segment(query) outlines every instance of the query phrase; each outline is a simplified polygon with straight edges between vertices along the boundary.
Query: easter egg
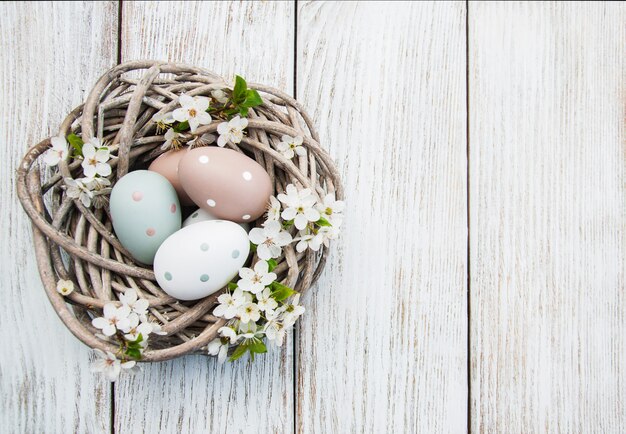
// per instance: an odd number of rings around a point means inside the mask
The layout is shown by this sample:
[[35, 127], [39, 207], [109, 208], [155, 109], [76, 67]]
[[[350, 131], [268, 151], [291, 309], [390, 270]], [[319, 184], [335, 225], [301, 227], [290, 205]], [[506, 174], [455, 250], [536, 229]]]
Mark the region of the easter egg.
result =
[[270, 196], [273, 192], [271, 179], [266, 171], [255, 161], [242, 153], [233, 150], [216, 147], [203, 147], [193, 149], [187, 152], [180, 161], [178, 169], [179, 179], [185, 191], [199, 207], [208, 211], [213, 215], [219, 218], [236, 222], [245, 222], [255, 220], [265, 212]]
[[171, 150], [162, 154], [151, 163], [148, 170], [158, 173], [165, 177], [172, 185], [175, 189], [181, 205], [186, 206], [193, 205], [193, 202], [182, 187], [178, 177], [178, 165], [181, 159], [188, 151], [188, 149], [181, 149], [179, 150]]
[[[193, 212], [190, 216], [183, 221], [182, 227], [186, 227], [192, 224], [198, 223], [203, 221], [207, 221], [220, 220], [209, 212], [209, 211], [199, 208]], [[249, 232], [249, 224], [245, 223], [237, 223], [247, 232]]]
[[182, 300], [194, 300], [205, 297], [219, 290], [229, 283], [236, 275], [247, 259], [250, 247], [247, 234], [240, 226], [233, 222], [221, 220], [215, 220], [196, 223], [181, 229], [173, 234], [164, 241], [157, 252], [154, 261], [154, 271], [157, 281], [162, 289], [172, 297]]
[[181, 217], [179, 201], [174, 188], [166, 178], [155, 172], [144, 170], [137, 170], [129, 173], [119, 179], [112, 189], [110, 197], [110, 211], [115, 233], [121, 243], [135, 259], [145, 264], [152, 264], [155, 255], [162, 242], [181, 227]]

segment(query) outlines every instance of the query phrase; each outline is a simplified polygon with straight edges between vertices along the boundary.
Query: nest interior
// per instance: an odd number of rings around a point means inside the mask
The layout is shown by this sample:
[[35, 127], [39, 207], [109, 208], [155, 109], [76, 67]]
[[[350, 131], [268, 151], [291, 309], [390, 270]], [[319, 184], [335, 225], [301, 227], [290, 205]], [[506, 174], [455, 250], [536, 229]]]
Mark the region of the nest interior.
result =
[[[217, 336], [217, 331], [226, 321], [211, 314], [220, 292], [193, 302], [182, 302], [169, 296], [158, 287], [152, 269], [136, 262], [114, 236], [106, 202], [87, 208], [79, 200], [66, 197], [63, 179], [82, 177], [81, 160], [61, 161], [55, 171], [40, 170], [39, 158], [50, 146], [50, 137], [29, 149], [17, 171], [17, 191], [19, 199], [32, 222], [36, 257], [45, 290], [56, 312], [73, 334], [90, 347], [115, 352], [117, 347], [97, 337], [99, 331], [91, 325], [91, 320], [108, 301], [118, 302], [118, 295], [130, 287], [149, 302], [149, 312], [162, 326], [165, 336], [151, 336], [149, 348], [144, 352], [142, 362], [161, 361], [193, 353], [206, 353], [200, 349]], [[97, 82], [84, 103], [72, 111], [60, 125], [58, 135], [65, 137], [71, 133], [81, 136], [84, 141], [96, 136], [109, 144], [116, 158], [110, 161], [113, 171], [109, 178], [112, 184], [129, 171], [145, 167], [163, 152], [161, 146], [165, 139], [156, 128], [153, 116], [175, 110], [180, 94], [210, 96], [211, 91], [227, 87], [223, 78], [204, 69], [186, 65], [153, 61], [136, 61], [119, 65], [106, 72]], [[249, 110], [247, 134], [239, 144], [227, 146], [254, 159], [265, 168], [273, 182], [275, 195], [285, 190], [286, 184], [293, 183], [312, 190], [321, 198], [333, 191], [339, 200], [344, 197], [338, 173], [329, 155], [320, 147], [319, 138], [309, 117], [296, 100], [283, 92], [267, 86], [250, 83], [248, 87], [258, 90], [264, 103]], [[329, 251], [325, 246], [318, 252], [306, 251], [298, 254], [291, 245], [285, 247], [275, 270], [279, 281], [302, 293], [318, 278]], [[303, 136], [307, 155], [288, 160], [275, 147], [284, 135]], [[73, 280], [76, 290], [65, 298], [56, 292], [56, 283], [60, 278]], [[195, 135], [215, 132], [221, 120], [215, 120], [211, 124], [199, 127]], [[257, 260], [251, 256], [246, 264]]]

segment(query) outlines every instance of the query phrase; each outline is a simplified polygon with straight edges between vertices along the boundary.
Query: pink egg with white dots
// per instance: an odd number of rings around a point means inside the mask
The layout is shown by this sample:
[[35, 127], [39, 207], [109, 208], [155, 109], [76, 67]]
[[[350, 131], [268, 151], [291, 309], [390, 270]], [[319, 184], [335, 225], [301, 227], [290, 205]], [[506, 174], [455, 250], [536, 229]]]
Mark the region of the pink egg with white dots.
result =
[[250, 222], [262, 216], [266, 211], [269, 198], [273, 191], [272, 182], [269, 175], [261, 165], [243, 153], [228, 149], [211, 146], [192, 149], [186, 153], [180, 161], [178, 168], [178, 178], [187, 195], [201, 208], [209, 212], [217, 218], [237, 222]]

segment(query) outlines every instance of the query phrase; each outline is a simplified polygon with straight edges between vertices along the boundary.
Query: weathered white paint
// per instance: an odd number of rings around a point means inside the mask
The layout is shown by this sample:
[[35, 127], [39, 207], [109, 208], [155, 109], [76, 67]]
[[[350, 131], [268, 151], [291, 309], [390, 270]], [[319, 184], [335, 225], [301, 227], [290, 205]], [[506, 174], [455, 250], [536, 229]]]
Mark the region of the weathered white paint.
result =
[[470, 98], [471, 316], [472, 432], [623, 432], [626, 425], [626, 338], [625, 247], [626, 219], [625, 162], [626, 6], [622, 3], [470, 3]]
[[[117, 3], [0, 3], [0, 246], [0, 286], [5, 302], [0, 308], [0, 393], [0, 425], [4, 432], [292, 432], [426, 432], [465, 432], [467, 417], [467, 289], [465, 3], [299, 3], [297, 51], [294, 46], [295, 6], [292, 2], [123, 3], [122, 59], [159, 58], [198, 64], [229, 76], [236, 73], [292, 92], [296, 54], [298, 96], [314, 117], [323, 139], [342, 171], [348, 195], [347, 227], [333, 250], [333, 263], [304, 300], [308, 310], [300, 325], [296, 358], [290, 348], [272, 353], [255, 362], [220, 366], [198, 355], [152, 366], [118, 383], [112, 398], [110, 385], [89, 373], [89, 352], [65, 330], [49, 306], [38, 277], [31, 249], [30, 227], [15, 197], [13, 171], [27, 146], [52, 133], [64, 114], [80, 102], [101, 72], [116, 62]], [[626, 305], [625, 294], [626, 196], [624, 107], [626, 12], [624, 4], [501, 3], [470, 3], [469, 18], [470, 127], [471, 425], [472, 432], [620, 432], [626, 424]]]
[[344, 232], [333, 250], [331, 264], [305, 299], [308, 310], [300, 324], [297, 357], [297, 431], [302, 433], [393, 432], [465, 432], [467, 420], [467, 325], [466, 308], [467, 250], [466, 194], [465, 3], [308, 2], [300, 4], [298, 18], [297, 96], [310, 111], [320, 129], [322, 143], [329, 148], [343, 175], [348, 201]]
[[30, 224], [17, 199], [15, 191], [14, 170], [29, 146], [52, 134], [69, 111], [84, 100], [86, 92], [102, 72], [115, 64], [117, 37], [117, 4], [111, 2], [89, 3], [30, 3], [4, 2], [0, 5], [0, 204], [0, 289], [3, 301], [0, 305], [0, 339], [2, 343], [0, 354], [0, 431], [5, 432], [34, 433], [110, 432], [110, 384], [89, 373], [90, 351], [70, 334], [57, 317], [50, 305], [41, 284], [34, 259]]
[[[293, 428], [293, 356], [290, 346], [284, 349], [271, 351], [251, 364], [244, 360], [231, 364], [219, 365], [214, 358], [196, 356], [145, 367], [142, 373], [117, 382], [115, 392], [115, 431], [120, 433], [142, 431], [147, 433], [248, 432], [290, 432]], [[123, 2], [122, 60], [150, 58], [184, 62], [205, 67], [227, 77], [237, 73], [245, 77], [248, 81], [266, 83], [291, 93], [293, 84], [294, 42], [294, 4], [290, 2], [185, 2], [177, 3], [155, 2]]]

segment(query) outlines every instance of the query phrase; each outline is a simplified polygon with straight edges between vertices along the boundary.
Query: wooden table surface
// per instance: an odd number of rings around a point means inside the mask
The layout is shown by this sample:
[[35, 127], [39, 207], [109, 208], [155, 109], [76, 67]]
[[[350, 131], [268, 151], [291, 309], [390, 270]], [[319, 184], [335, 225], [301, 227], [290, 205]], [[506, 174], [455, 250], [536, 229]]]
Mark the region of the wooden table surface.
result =
[[[0, 431], [34, 433], [270, 433], [464, 433], [617, 433], [626, 430], [626, 5], [622, 3], [554, 3], [220, 2], [176, 3], [113, 2], [0, 3], [0, 288], [3, 302], [0, 306]], [[89, 372], [90, 352], [64, 328], [47, 301], [36, 270], [29, 223], [16, 198], [14, 170], [27, 147], [54, 133], [63, 116], [81, 102], [100, 74], [118, 62], [146, 57], [200, 65], [228, 77], [237, 72], [251, 81], [273, 85], [295, 95], [310, 112], [343, 177], [347, 193], [346, 225], [322, 278], [303, 300], [308, 310], [286, 347], [249, 362], [219, 365], [214, 359], [195, 356], [148, 366], [112, 385]]]

